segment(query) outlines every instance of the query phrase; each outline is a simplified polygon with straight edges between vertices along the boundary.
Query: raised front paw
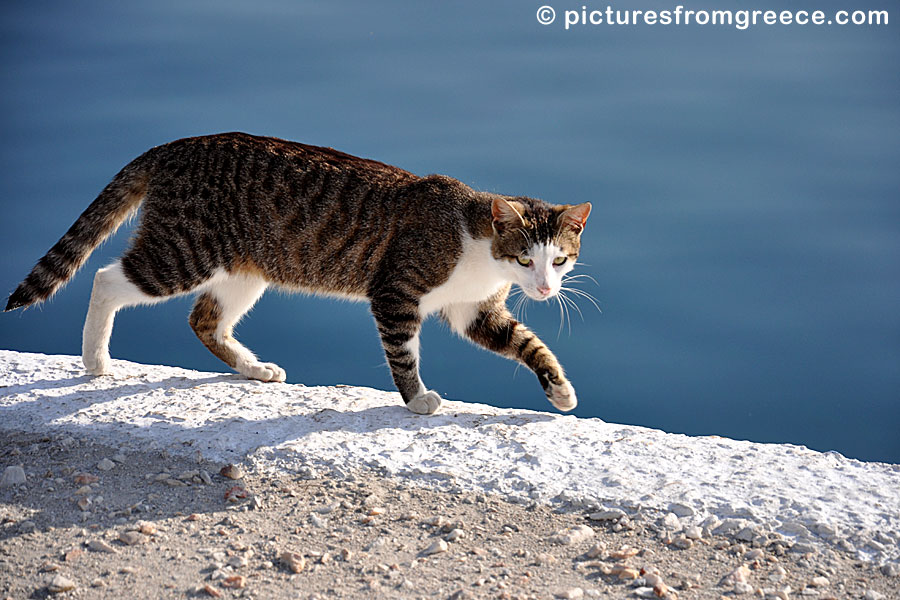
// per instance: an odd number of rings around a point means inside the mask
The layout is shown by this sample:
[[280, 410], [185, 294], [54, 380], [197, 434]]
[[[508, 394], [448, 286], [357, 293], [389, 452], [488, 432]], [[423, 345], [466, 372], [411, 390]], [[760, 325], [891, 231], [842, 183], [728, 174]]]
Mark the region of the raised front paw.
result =
[[441, 405], [441, 398], [435, 391], [427, 391], [411, 399], [406, 405], [409, 410], [418, 414], [429, 415], [435, 413]]
[[574, 388], [567, 380], [563, 380], [560, 384], [549, 382], [545, 391], [548, 399], [554, 407], [561, 411], [569, 411], [573, 409], [577, 406], [577, 400]]
[[284, 382], [286, 378], [286, 372], [280, 367], [273, 363], [252, 363], [239, 370], [242, 374], [251, 379], [255, 379], [265, 382]]

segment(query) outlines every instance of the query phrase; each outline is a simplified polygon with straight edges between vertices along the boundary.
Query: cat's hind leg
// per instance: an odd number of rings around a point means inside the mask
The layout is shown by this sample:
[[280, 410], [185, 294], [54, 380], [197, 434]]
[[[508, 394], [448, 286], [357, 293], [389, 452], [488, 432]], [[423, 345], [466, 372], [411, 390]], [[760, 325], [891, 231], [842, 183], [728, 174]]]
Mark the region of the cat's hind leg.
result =
[[255, 303], [266, 289], [267, 283], [262, 277], [254, 274], [237, 273], [214, 277], [203, 289], [196, 301], [189, 320], [191, 327], [199, 339], [215, 356], [246, 377], [267, 382], [284, 382], [286, 377], [285, 371], [276, 364], [260, 362], [253, 353], [235, 339], [232, 334], [233, 328], [240, 319]]
[[143, 292], [126, 277], [120, 262], [116, 261], [110, 265], [97, 271], [94, 280], [90, 303], [83, 331], [82, 358], [85, 366], [89, 372], [95, 375], [102, 375], [110, 373], [111, 361], [109, 353], [109, 344], [116, 312], [122, 308], [133, 305], [154, 303], [164, 300], [167, 296], [151, 296]]

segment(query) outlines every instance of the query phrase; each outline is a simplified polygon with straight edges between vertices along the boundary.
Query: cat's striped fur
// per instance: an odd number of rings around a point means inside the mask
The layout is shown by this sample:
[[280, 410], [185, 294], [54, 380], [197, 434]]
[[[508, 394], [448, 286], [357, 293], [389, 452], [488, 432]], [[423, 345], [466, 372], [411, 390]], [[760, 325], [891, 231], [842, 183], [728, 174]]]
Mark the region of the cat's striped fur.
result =
[[511, 316], [504, 303], [514, 282], [532, 297], [543, 300], [559, 291], [559, 278], [573, 266], [590, 205], [553, 206], [531, 198], [502, 196], [474, 191], [457, 180], [443, 176], [420, 177], [395, 167], [324, 148], [237, 133], [182, 139], [151, 149], [123, 169], [10, 296], [6, 311], [46, 300], [78, 270], [92, 251], [140, 207], [140, 224], [131, 245], [119, 261], [97, 272], [84, 334], [84, 362], [89, 371], [98, 375], [110, 371], [108, 343], [116, 310], [128, 305], [156, 302], [185, 292], [198, 294], [189, 322], [201, 341], [219, 358], [248, 377], [282, 382], [286, 375], [277, 365], [261, 362], [232, 337], [232, 328], [268, 286], [369, 300], [395, 382], [410, 410], [427, 414], [437, 409], [441, 397], [427, 390], [419, 378], [418, 334], [423, 318], [436, 311], [459, 333], [496, 352], [522, 362], [535, 372], [549, 399], [562, 411], [575, 407], [575, 394], [558, 362], [543, 342]]

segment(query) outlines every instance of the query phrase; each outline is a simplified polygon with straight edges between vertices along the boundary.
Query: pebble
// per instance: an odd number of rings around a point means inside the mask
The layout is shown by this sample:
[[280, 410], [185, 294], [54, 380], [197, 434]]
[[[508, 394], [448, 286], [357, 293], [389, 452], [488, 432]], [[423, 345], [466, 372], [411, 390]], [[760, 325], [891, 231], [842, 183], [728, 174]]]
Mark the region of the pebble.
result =
[[640, 551], [639, 549], [629, 546], [623, 546], [618, 550], [610, 552], [610, 558], [617, 560], [623, 560], [631, 557], [637, 555]]
[[302, 555], [291, 551], [282, 551], [279, 556], [281, 563], [293, 573], [300, 573], [306, 567], [307, 561]]
[[874, 590], [868, 590], [864, 593], [863, 598], [865, 600], [882, 600], [886, 597], [881, 593]]
[[754, 587], [746, 582], [736, 582], [732, 590], [735, 595], [741, 595], [751, 593], [754, 591]]
[[687, 528], [685, 530], [684, 536], [689, 539], [694, 540], [700, 540], [703, 536], [703, 532], [701, 527], [695, 525]]
[[445, 540], [449, 542], [454, 542], [464, 537], [466, 533], [461, 529], [457, 528], [452, 530], [445, 536]]
[[679, 518], [675, 514], [670, 512], [666, 514], [662, 521], [662, 525], [668, 530], [675, 532], [680, 531], [682, 528]]
[[895, 577], [900, 576], [900, 564], [896, 563], [886, 563], [879, 568], [882, 574], [888, 577]]
[[39, 571], [42, 572], [54, 572], [58, 570], [59, 566], [49, 561], [46, 561], [40, 566]]
[[586, 553], [587, 558], [595, 558], [601, 555], [606, 549], [606, 545], [602, 542], [596, 542]]
[[591, 520], [597, 521], [614, 520], [619, 520], [627, 514], [623, 510], [619, 509], [609, 509], [592, 513], [587, 517]]
[[144, 542], [145, 540], [144, 536], [140, 533], [136, 531], [124, 531], [119, 534], [118, 539], [123, 543], [130, 546], [139, 544]]
[[791, 552], [806, 554], [815, 554], [819, 551], [814, 545], [808, 543], [804, 543], [800, 542], [793, 545], [790, 549]]
[[99, 481], [99, 477], [95, 475], [87, 473], [79, 473], [74, 476], [74, 482], [78, 485], [87, 485], [95, 483]]
[[107, 458], [103, 458], [97, 465], [97, 469], [101, 471], [109, 471], [116, 466], [114, 462]]
[[680, 549], [687, 549], [692, 548], [693, 544], [692, 540], [683, 535], [679, 535], [673, 540], [672, 545]]
[[237, 480], [243, 478], [244, 474], [240, 466], [232, 464], [228, 464], [220, 470], [220, 475], [233, 480]]
[[617, 570], [617, 578], [624, 580], [633, 580], [638, 578], [640, 574], [638, 570], [634, 568], [630, 567], [625, 567]]
[[314, 526], [320, 528], [326, 528], [328, 525], [328, 521], [324, 518], [319, 516], [318, 514], [312, 513], [310, 516], [310, 523]]
[[116, 549], [103, 540], [96, 539], [92, 540], [88, 543], [88, 548], [93, 551], [97, 552], [108, 553], [117, 553]]
[[563, 545], [571, 545], [580, 543], [594, 536], [594, 530], [590, 527], [586, 525], [579, 525], [563, 529], [549, 538], [551, 542]]
[[579, 599], [584, 597], [584, 590], [579, 587], [574, 587], [563, 590], [561, 590], [555, 593], [553, 597], [566, 600], [572, 600]]
[[655, 597], [655, 593], [652, 587], [641, 586], [634, 589], [633, 592], [635, 596], [643, 598], [651, 598]]
[[9, 487], [26, 483], [26, 476], [23, 467], [19, 466], [7, 466], [0, 478], [0, 487]]
[[19, 523], [17, 528], [19, 532], [23, 533], [27, 533], [34, 532], [37, 527], [33, 521], [29, 520], [24, 520]]
[[538, 566], [544, 566], [553, 564], [557, 562], [557, 558], [551, 554], [545, 553], [538, 553], [535, 558], [535, 564]]
[[814, 587], [826, 587], [830, 585], [830, 582], [827, 577], [821, 576], [817, 576], [810, 581], [809, 586]]
[[234, 555], [229, 558], [227, 562], [228, 565], [235, 568], [239, 568], [244, 567], [248, 565], [248, 560], [244, 556]]
[[73, 590], [76, 586], [75, 582], [61, 575], [56, 575], [47, 586], [47, 591], [52, 594], [57, 594]]
[[241, 589], [246, 587], [247, 577], [239, 575], [234, 576], [226, 577], [221, 583], [222, 586], [226, 588], [237, 589]]
[[432, 543], [429, 547], [422, 551], [423, 555], [427, 556], [448, 551], [449, 545], [444, 540], [440, 539]]
[[741, 565], [721, 579], [719, 586], [732, 586], [738, 583], [746, 583], [747, 579], [750, 575], [750, 571], [748, 567], [744, 565]]
[[211, 597], [218, 598], [222, 597], [222, 593], [212, 586], [208, 584], [206, 584], [200, 589], [204, 592]]

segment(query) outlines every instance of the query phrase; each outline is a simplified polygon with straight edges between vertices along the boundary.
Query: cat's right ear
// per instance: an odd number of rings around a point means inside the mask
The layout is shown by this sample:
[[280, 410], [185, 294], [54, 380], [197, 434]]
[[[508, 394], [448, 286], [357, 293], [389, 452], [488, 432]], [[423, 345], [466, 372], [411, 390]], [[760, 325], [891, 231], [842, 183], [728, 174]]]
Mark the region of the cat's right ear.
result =
[[494, 229], [497, 233], [501, 233], [505, 230], [511, 228], [524, 228], [526, 224], [519, 210], [522, 207], [517, 207], [515, 203], [509, 202], [502, 198], [494, 198], [492, 202], [492, 209], [493, 225]]

